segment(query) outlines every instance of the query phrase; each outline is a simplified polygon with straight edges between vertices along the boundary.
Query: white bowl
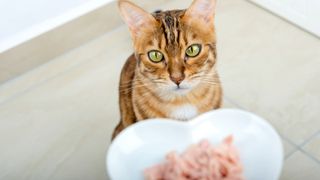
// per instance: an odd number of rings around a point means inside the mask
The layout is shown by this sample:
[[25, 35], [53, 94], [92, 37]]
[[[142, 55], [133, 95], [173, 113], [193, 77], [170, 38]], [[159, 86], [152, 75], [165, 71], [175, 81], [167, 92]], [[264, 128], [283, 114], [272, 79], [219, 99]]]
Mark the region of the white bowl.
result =
[[107, 155], [107, 171], [111, 180], [138, 180], [143, 179], [143, 170], [164, 160], [166, 154], [173, 150], [182, 152], [190, 145], [196, 143], [205, 138], [214, 144], [220, 143], [227, 136], [231, 134], [234, 138], [234, 144], [239, 150], [241, 161], [244, 167], [244, 175], [246, 180], [275, 180], [279, 178], [281, 172], [283, 161], [283, 147], [279, 136], [271, 125], [261, 118], [251, 113], [240, 110], [228, 109], [222, 109], [209, 112], [199, 116], [193, 120], [186, 122], [176, 121], [165, 119], [151, 119], [137, 123], [127, 128], [121, 133], [117, 137], [110, 146]]

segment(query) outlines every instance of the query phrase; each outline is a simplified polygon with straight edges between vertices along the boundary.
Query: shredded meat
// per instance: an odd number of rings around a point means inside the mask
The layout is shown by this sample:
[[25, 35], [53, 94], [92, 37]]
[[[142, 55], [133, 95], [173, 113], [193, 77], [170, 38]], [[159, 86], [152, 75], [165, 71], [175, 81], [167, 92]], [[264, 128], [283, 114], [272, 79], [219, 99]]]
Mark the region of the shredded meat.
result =
[[216, 147], [210, 144], [208, 140], [203, 140], [196, 145], [192, 145], [188, 147], [186, 151], [180, 155], [173, 151], [167, 154], [165, 162], [159, 164], [146, 169], [144, 172], [145, 179], [148, 180], [244, 180], [243, 174], [243, 170], [237, 149], [232, 145], [233, 137], [229, 135], [221, 144]]

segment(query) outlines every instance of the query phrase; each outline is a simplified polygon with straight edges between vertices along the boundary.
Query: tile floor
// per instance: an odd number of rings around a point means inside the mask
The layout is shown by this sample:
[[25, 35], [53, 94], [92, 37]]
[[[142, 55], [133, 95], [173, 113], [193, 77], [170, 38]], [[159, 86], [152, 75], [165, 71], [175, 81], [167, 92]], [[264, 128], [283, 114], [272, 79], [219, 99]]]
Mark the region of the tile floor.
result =
[[[70, 180], [91, 179], [106, 179], [105, 164], [105, 154], [108, 147], [111, 132], [119, 118], [117, 99], [117, 87], [120, 69], [126, 58], [131, 52], [130, 38], [126, 26], [122, 26], [108, 33], [21, 76], [0, 86], [0, 179], [30, 179], [34, 180], [53, 179], [66, 179]], [[219, 2], [217, 13], [217, 24], [219, 59], [219, 69], [225, 92], [225, 107], [245, 109], [251, 111], [264, 117], [272, 123], [282, 136], [285, 149], [285, 162], [281, 180], [315, 180], [320, 178], [320, 84], [317, 79], [320, 75], [320, 40], [285, 21], [243, 0], [224, 0]], [[191, 1], [179, 0], [174, 0], [163, 5], [162, 9], [185, 8]]]

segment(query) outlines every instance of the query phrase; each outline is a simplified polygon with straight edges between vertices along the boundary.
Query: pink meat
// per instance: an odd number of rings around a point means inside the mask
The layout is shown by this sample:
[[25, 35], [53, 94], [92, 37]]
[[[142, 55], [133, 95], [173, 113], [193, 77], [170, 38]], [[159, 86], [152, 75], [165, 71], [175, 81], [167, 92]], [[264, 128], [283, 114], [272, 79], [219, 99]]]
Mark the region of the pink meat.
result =
[[144, 172], [145, 179], [148, 180], [244, 180], [243, 175], [243, 171], [242, 166], [240, 162], [239, 155], [236, 149], [232, 144], [233, 140], [233, 136], [229, 136], [219, 145], [215, 147], [210, 144], [208, 140], [203, 140], [196, 145], [192, 145], [188, 147], [186, 151], [180, 155], [175, 152], [171, 152], [167, 154], [165, 162], [146, 169]]

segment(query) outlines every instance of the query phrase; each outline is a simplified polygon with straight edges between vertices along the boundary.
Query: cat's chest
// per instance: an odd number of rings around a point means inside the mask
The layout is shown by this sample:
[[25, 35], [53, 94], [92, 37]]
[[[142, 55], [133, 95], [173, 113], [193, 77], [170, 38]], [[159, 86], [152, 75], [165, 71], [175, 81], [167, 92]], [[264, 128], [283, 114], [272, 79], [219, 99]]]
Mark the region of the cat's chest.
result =
[[182, 104], [184, 105], [175, 106], [171, 107], [168, 114], [169, 118], [179, 120], [189, 120], [197, 116], [198, 114], [198, 108], [195, 106], [191, 104]]

